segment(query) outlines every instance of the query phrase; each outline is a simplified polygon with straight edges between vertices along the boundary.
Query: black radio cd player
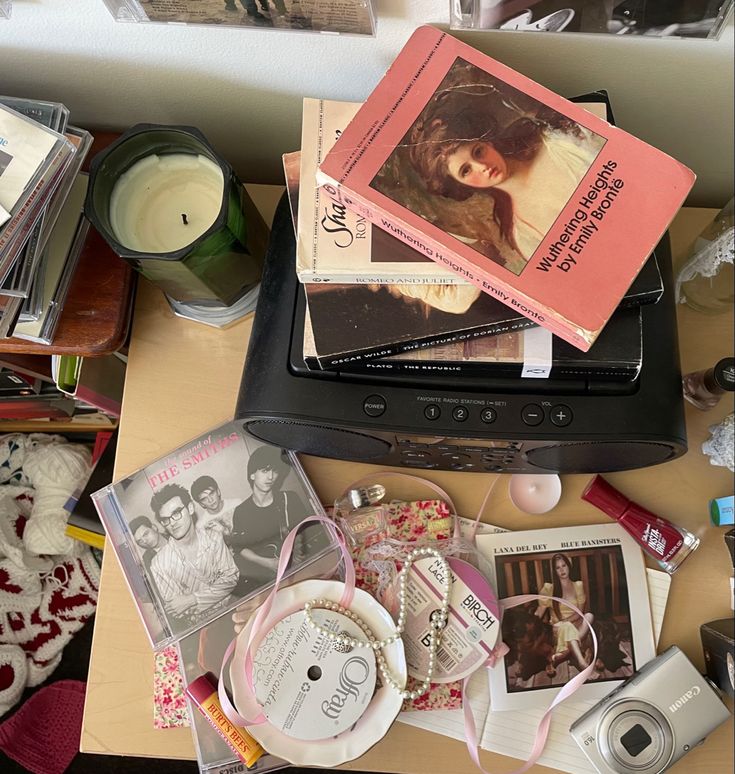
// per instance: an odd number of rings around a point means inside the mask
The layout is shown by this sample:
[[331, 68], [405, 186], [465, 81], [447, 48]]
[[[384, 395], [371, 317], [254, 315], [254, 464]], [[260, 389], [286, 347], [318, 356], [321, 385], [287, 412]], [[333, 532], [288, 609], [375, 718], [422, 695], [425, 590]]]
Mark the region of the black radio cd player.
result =
[[302, 356], [303, 325], [297, 312], [301, 290], [295, 274], [295, 241], [288, 203], [284, 196], [276, 212], [236, 413], [251, 434], [264, 441], [307, 454], [386, 465], [484, 472], [603, 472], [639, 468], [675, 459], [687, 450], [668, 237], [655, 250], [666, 290], [658, 304], [643, 307], [643, 364], [637, 379], [624, 383], [592, 378], [573, 380], [454, 377], [450, 375], [360, 374], [307, 370]]

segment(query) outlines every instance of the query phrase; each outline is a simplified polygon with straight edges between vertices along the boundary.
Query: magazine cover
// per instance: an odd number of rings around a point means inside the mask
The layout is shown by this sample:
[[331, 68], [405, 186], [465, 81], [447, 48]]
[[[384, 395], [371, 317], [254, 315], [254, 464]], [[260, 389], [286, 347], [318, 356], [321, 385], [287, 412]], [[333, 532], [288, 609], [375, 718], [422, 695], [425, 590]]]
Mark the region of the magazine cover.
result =
[[316, 184], [316, 169], [362, 104], [305, 98], [303, 104], [300, 180], [308, 194], [301, 197], [298, 219], [297, 240], [297, 276], [302, 283], [324, 282], [343, 283], [419, 283], [470, 284], [455, 273], [418, 252], [384, 230], [374, 227], [363, 217], [330, 199]]
[[646, 591], [645, 567], [641, 549], [616, 523], [499, 534], [478, 535], [477, 548], [488, 561], [490, 577], [500, 599], [521, 594], [538, 594], [568, 599], [584, 613], [585, 623], [574, 611], [551, 600], [531, 603], [507, 610], [502, 621], [503, 640], [510, 648], [509, 654], [489, 674], [493, 711], [547, 706], [562, 686], [591, 663], [593, 650], [586, 624], [593, 626], [598, 640], [598, 651], [592, 675], [575, 695], [575, 700], [601, 698], [655, 656], [651, 613]]
[[[591, 346], [667, 228], [694, 183], [694, 174], [679, 162], [439, 30], [426, 26], [418, 29], [320, 166], [316, 179], [328, 195], [458, 273], [480, 289], [585, 351]], [[512, 246], [516, 260], [505, 260], [501, 247]], [[445, 203], [448, 211], [437, 216], [434, 208]], [[458, 201], [465, 217], [455, 216]]]
[[[230, 422], [193, 440], [133, 474], [93, 494], [94, 501], [132, 593], [152, 645], [157, 650], [175, 642], [270, 587], [274, 581], [282, 542], [291, 529], [308, 516], [325, 514], [294, 453], [258, 441], [245, 433], [240, 422]], [[304, 568], [333, 547], [332, 529], [317, 523], [304, 528], [297, 539], [288, 574]]]
[[516, 0], [450, 0], [450, 29], [495, 29], [515, 31], [611, 34], [628, 36], [718, 38], [733, 6], [732, 0], [685, 0], [674, 3], [666, 2], [643, 2], [636, 0], [605, 2], [597, 0], [524, 0], [520, 3]]
[[616, 312], [591, 349], [584, 353], [540, 327], [493, 336], [478, 337], [427, 348], [416, 349], [388, 357], [348, 364], [340, 369], [342, 373], [447, 373], [459, 376], [483, 377], [589, 379], [628, 382], [637, 378], [642, 364], [642, 317], [640, 309], [627, 309]]

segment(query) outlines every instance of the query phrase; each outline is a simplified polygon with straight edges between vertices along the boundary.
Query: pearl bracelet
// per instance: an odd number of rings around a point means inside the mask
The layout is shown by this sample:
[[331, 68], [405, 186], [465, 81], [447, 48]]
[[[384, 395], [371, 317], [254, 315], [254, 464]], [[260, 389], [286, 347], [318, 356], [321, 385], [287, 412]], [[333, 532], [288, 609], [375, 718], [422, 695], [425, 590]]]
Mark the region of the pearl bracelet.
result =
[[[325, 599], [316, 599], [305, 603], [304, 610], [306, 621], [311, 628], [333, 641], [335, 650], [342, 652], [348, 652], [355, 648], [368, 648], [374, 651], [379, 669], [386, 683], [400, 694], [402, 698], [410, 700], [418, 698], [428, 691], [435, 667], [436, 655], [444, 629], [447, 625], [451, 574], [446, 558], [436, 549], [422, 546], [411, 551], [398, 574], [398, 594], [399, 608], [395, 631], [384, 639], [378, 640], [367, 624], [358, 615], [336, 603]], [[405, 627], [406, 615], [406, 592], [408, 573], [415, 560], [430, 556], [442, 561], [442, 576], [444, 580], [442, 587], [442, 596], [439, 608], [433, 611], [430, 617], [427, 675], [416, 690], [405, 690], [391, 673], [381, 650], [400, 639]], [[312, 609], [325, 609], [340, 613], [356, 623], [366, 635], [367, 640], [361, 640], [351, 637], [348, 633], [331, 631], [316, 623], [312, 616]]]

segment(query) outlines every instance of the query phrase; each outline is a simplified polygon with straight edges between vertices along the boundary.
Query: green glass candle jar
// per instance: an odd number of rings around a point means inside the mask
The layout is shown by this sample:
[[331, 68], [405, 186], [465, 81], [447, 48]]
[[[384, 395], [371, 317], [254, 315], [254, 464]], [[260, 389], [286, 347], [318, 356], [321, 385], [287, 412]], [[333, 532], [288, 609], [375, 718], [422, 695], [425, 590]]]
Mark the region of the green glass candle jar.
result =
[[215, 152], [202, 133], [194, 127], [138, 124], [127, 131], [92, 160], [85, 209], [86, 216], [116, 253], [157, 286], [175, 303], [206, 307], [230, 307], [260, 282], [269, 230], [230, 165]]

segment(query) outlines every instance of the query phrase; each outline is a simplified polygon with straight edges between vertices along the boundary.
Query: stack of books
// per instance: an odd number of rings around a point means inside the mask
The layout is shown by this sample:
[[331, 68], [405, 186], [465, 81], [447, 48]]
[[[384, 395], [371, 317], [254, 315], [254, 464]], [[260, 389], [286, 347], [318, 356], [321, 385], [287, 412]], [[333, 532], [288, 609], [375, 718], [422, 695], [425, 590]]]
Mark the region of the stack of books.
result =
[[[364, 104], [333, 118], [330, 103], [307, 104], [302, 142], [301, 187], [309, 199], [298, 205], [298, 271], [306, 287], [305, 360], [308, 367], [343, 368], [366, 359], [347, 350], [361, 328], [405, 334], [402, 315], [388, 297], [417, 308], [422, 321], [452, 320], [463, 335], [445, 343], [473, 340], [472, 330], [486, 336], [537, 323], [573, 348], [564, 355], [569, 371], [603, 368], [596, 355], [608, 336], [618, 336], [619, 308], [692, 187], [695, 175], [678, 161], [612, 125], [609, 116], [595, 115], [588, 105], [576, 105], [438, 29], [426, 25], [416, 30]], [[457, 348], [422, 362], [451, 363], [463, 368], [515, 363], [523, 376], [553, 376], [562, 355], [554, 341], [512, 333], [522, 344], [502, 346], [489, 355]], [[349, 261], [356, 270], [337, 272], [338, 257], [371, 240], [393, 273], [397, 261], [389, 237], [416, 253], [410, 268], [421, 267], [412, 281], [408, 271], [384, 275], [370, 256], [374, 277], [361, 261]], [[371, 357], [385, 358], [416, 342], [429, 347], [428, 329], [420, 340], [414, 332], [383, 347], [373, 336]], [[330, 292], [337, 302], [327, 311], [322, 311], [323, 286], [339, 281], [366, 283], [359, 297], [348, 285]], [[471, 329], [457, 323], [493, 300], [506, 315], [494, 322], [485, 308]], [[640, 346], [639, 337], [621, 331], [629, 347]], [[326, 335], [343, 333], [344, 345]], [[389, 366], [408, 368], [406, 357]], [[357, 309], [367, 312], [358, 324]]]
[[69, 124], [69, 110], [61, 103], [0, 96], [0, 338], [13, 336], [41, 343], [51, 343], [88, 227], [82, 215], [87, 176], [79, 173], [92, 142], [91, 133]]
[[92, 456], [92, 471], [87, 481], [73, 494], [65, 505], [65, 509], [69, 514], [65, 531], [66, 535], [101, 550], [105, 547], [105, 531], [91, 497], [93, 493], [113, 483], [117, 436], [117, 431], [100, 431], [96, 433]]
[[[295, 332], [303, 339], [303, 359], [306, 369], [336, 371], [348, 374], [400, 374], [445, 377], [594, 379], [628, 382], [636, 378], [642, 365], [642, 305], [658, 302], [664, 290], [654, 250], [626, 291], [610, 321], [587, 353], [538, 325], [536, 321], [471, 284], [466, 278], [432, 259], [357, 212], [331, 198], [317, 183], [317, 169], [362, 105], [324, 100], [304, 99], [301, 151], [284, 155], [284, 170], [297, 238], [297, 274], [302, 286], [296, 310]], [[574, 99], [581, 107], [612, 123], [612, 113], [607, 93], [599, 92]], [[452, 218], [466, 226], [469, 218], [462, 219], [460, 203], [442, 197], [426, 198], [436, 217]], [[498, 258], [504, 267], [514, 267], [523, 262], [506, 239], [497, 234]]]
[[297, 307], [295, 329], [303, 329], [303, 367], [353, 374], [422, 374], [512, 378], [606, 379], [628, 381], [636, 378], [642, 364], [642, 304], [655, 303], [664, 292], [654, 250], [693, 183], [694, 175], [677, 161], [614, 127], [606, 93], [590, 94], [570, 102], [431, 26], [416, 31], [364, 105], [312, 99], [304, 100], [301, 152], [283, 157], [297, 235], [297, 273], [304, 289]]
[[[0, 354], [0, 433], [16, 430], [45, 432], [85, 430], [94, 432], [115, 429], [120, 418], [126, 366], [126, 358], [118, 353], [100, 357], [87, 358], [65, 355], [32, 355], [5, 352]], [[23, 424], [15, 426], [13, 422]]]

